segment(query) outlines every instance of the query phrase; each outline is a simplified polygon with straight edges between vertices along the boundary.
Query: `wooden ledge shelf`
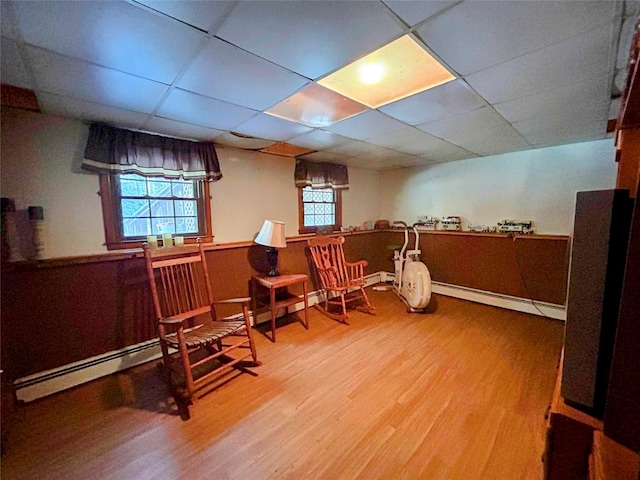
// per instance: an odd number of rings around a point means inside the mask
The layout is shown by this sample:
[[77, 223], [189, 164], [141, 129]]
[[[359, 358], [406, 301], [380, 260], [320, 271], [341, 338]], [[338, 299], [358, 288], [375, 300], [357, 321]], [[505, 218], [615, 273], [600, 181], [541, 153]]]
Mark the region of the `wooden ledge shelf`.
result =
[[592, 452], [589, 458], [589, 480], [636, 480], [639, 478], [640, 466], [639, 454], [625, 447], [608, 437], [601, 431], [595, 430], [593, 436], [593, 443]]
[[560, 393], [562, 379], [563, 351], [561, 354], [555, 388], [549, 410], [547, 425], [547, 434], [546, 449], [543, 456], [545, 465], [545, 480], [587, 479], [589, 467], [589, 458], [592, 446], [594, 431], [602, 431], [603, 423], [599, 420], [566, 404]]

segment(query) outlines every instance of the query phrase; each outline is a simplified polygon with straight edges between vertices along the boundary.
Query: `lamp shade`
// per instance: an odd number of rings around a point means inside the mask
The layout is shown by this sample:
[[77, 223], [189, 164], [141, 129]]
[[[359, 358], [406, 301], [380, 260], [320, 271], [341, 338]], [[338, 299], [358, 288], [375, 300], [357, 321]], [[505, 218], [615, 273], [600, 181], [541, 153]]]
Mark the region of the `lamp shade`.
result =
[[284, 222], [266, 219], [260, 231], [256, 237], [254, 242], [265, 246], [277, 248], [286, 248], [285, 233], [285, 226]]

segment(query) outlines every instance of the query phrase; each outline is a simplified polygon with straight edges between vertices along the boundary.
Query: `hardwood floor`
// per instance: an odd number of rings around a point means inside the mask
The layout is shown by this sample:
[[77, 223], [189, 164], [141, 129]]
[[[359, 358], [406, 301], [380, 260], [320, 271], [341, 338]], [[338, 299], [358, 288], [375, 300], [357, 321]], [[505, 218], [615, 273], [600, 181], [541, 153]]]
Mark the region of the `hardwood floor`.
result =
[[561, 322], [435, 295], [436, 310], [428, 315], [408, 314], [393, 293], [368, 291], [377, 315], [351, 312], [349, 326], [338, 323], [311, 309], [309, 332], [295, 321], [280, 327], [275, 345], [256, 331], [258, 354], [264, 365], [255, 369], [258, 375], [238, 374], [195, 402], [188, 422], [181, 421], [173, 409], [153, 362], [23, 406], [19, 411], [7, 441], [1, 467], [3, 480], [20, 479], [332, 479], [542, 479], [541, 455], [544, 447], [544, 413], [551, 399], [563, 335]]

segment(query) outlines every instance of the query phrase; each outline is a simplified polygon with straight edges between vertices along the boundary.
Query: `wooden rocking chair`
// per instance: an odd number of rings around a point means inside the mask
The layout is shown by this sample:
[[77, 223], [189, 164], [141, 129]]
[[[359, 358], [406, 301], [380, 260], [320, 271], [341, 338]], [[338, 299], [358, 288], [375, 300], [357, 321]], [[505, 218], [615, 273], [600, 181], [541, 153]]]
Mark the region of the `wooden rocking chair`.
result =
[[[158, 323], [158, 331], [163, 358], [163, 373], [183, 419], [189, 419], [188, 407], [191, 403], [196, 389], [209, 384], [213, 376], [232, 367], [239, 368], [248, 363], [258, 365], [248, 312], [250, 298], [236, 298], [214, 302], [203, 246], [192, 246], [152, 249], [144, 244], [144, 252], [153, 301]], [[220, 320], [216, 319], [215, 304], [236, 304], [242, 312], [242, 318], [235, 320]], [[245, 361], [251, 356], [252, 363]]]
[[[349, 263], [345, 261], [343, 249], [344, 237], [318, 236], [307, 240], [311, 253], [322, 287], [325, 291], [324, 307], [316, 304], [316, 308], [329, 317], [346, 323], [348, 317], [346, 303], [358, 300], [364, 303], [356, 308], [372, 314], [375, 308], [371, 305], [364, 289], [365, 282], [364, 275], [364, 268], [369, 264], [364, 260]], [[341, 308], [339, 313], [334, 313], [329, 310], [329, 305], [337, 305]]]

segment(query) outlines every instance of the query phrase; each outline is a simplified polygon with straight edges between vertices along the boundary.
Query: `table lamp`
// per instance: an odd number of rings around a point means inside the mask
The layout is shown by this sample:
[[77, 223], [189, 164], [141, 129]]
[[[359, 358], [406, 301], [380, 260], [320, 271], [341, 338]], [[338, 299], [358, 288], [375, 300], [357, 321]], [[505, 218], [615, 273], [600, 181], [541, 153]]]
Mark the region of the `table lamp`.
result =
[[255, 240], [257, 244], [263, 245], [268, 247], [266, 250], [268, 263], [271, 268], [267, 276], [279, 276], [279, 273], [277, 269], [278, 261], [278, 248], [285, 248], [286, 246], [284, 222], [266, 219], [263, 225]]

